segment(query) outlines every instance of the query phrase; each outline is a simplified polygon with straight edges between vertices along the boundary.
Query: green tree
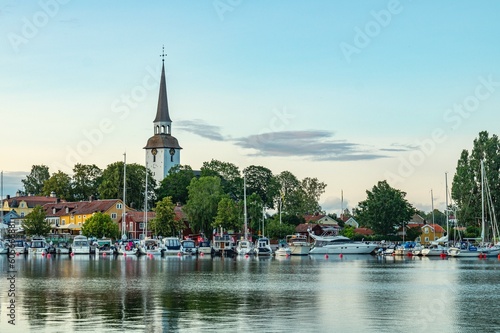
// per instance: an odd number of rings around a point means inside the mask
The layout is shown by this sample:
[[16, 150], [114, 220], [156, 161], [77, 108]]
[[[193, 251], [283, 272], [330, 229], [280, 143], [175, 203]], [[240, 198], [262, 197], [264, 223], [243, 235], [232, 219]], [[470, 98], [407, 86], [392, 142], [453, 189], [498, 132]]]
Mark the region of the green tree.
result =
[[274, 175], [271, 170], [262, 166], [251, 165], [243, 170], [246, 180], [247, 191], [247, 195], [256, 194], [260, 197], [264, 205], [269, 208], [274, 208], [274, 198], [278, 195], [279, 191], [278, 184]]
[[155, 218], [151, 220], [150, 227], [154, 235], [169, 236], [176, 236], [184, 227], [183, 221], [175, 219], [175, 212], [174, 210], [175, 206], [172, 202], [171, 197], [164, 197], [161, 201], [157, 202], [156, 207], [152, 209], [156, 212]]
[[221, 199], [218, 204], [217, 214], [212, 225], [215, 228], [223, 227], [226, 230], [232, 230], [239, 231], [243, 229], [242, 226], [244, 224], [242, 211], [241, 202], [236, 202], [233, 200], [226, 194]]
[[239, 168], [235, 165], [231, 163], [219, 161], [213, 159], [209, 162], [204, 162], [200, 170], [201, 172], [201, 177], [212, 176], [218, 176], [221, 180], [221, 185], [223, 192], [229, 195], [233, 199], [241, 199], [243, 196], [243, 180], [240, 174]]
[[377, 185], [373, 187], [372, 191], [366, 191], [367, 195], [367, 199], [359, 203], [358, 207], [355, 211], [356, 218], [360, 224], [371, 228], [376, 234], [385, 235], [393, 234], [396, 228], [402, 226], [405, 222], [409, 221], [416, 210], [405, 198], [406, 193], [393, 188], [385, 181], [379, 181]]
[[248, 227], [255, 231], [261, 229], [261, 225], [263, 217], [263, 203], [261, 197], [257, 193], [253, 193], [247, 197], [247, 217]]
[[279, 220], [280, 219], [275, 216], [278, 215], [278, 214], [274, 214], [276, 215], [267, 223], [265, 227], [265, 234], [267, 234], [269, 238], [274, 239], [285, 239], [287, 235], [290, 235], [295, 233], [295, 226], [289, 224], [283, 223], [280, 224]]
[[205, 232], [211, 229], [212, 224], [217, 214], [218, 204], [223, 194], [220, 177], [214, 176], [204, 176], [206, 177], [193, 178], [188, 188], [189, 198], [186, 204], [183, 208], [189, 219], [191, 228], [196, 232]]
[[286, 214], [282, 215], [282, 223], [283, 223], [295, 226], [295, 227], [306, 222], [303, 216], [301, 215], [297, 215]]
[[354, 239], [355, 233], [355, 228], [351, 226], [347, 225], [349, 226], [344, 227], [339, 233], [341, 235], [349, 238], [350, 239]]
[[89, 200], [90, 196], [97, 198], [99, 194], [98, 190], [100, 184], [102, 180], [102, 170], [94, 164], [90, 165], [76, 164], [73, 169], [73, 175], [72, 179], [74, 200], [78, 201], [82, 201]]
[[278, 209], [287, 214], [294, 215], [302, 215], [306, 212], [304, 208], [304, 201], [305, 193], [301, 186], [301, 182], [297, 179], [295, 175], [288, 171], [282, 171], [276, 178], [277, 182], [279, 185], [279, 193], [276, 199]]
[[421, 228], [410, 228], [406, 227], [405, 230], [405, 240], [411, 241], [415, 241], [422, 233], [422, 232]]
[[53, 173], [49, 179], [45, 181], [42, 191], [42, 195], [49, 196], [53, 192], [60, 198], [67, 201], [73, 201], [74, 199], [72, 192], [72, 186], [71, 177], [62, 171], [58, 171], [57, 173]]
[[188, 197], [188, 187], [192, 179], [195, 175], [192, 169], [189, 165], [176, 165], [170, 169], [168, 174], [161, 182], [159, 187], [157, 191], [157, 198], [160, 200], [169, 195], [174, 203], [179, 202], [183, 204], [187, 203]]
[[[500, 143], [498, 138], [495, 134], [490, 137], [487, 131], [482, 131], [473, 143], [473, 148], [469, 155], [468, 150], [463, 150], [457, 164], [456, 172], [452, 184], [452, 196], [459, 208], [457, 216], [460, 224], [467, 226], [480, 226], [482, 217], [481, 215], [482, 207], [481, 192], [482, 194], [481, 169], [481, 160], [484, 163], [485, 179], [489, 187], [489, 192], [494, 210], [498, 212], [500, 209]], [[486, 230], [486, 237], [488, 240], [488, 230]]]
[[[134, 163], [126, 165], [126, 203], [129, 207], [142, 209], [144, 206], [144, 199], [146, 176], [146, 168], [138, 164]], [[102, 181], [99, 187], [99, 199], [123, 199], [123, 174], [124, 162], [116, 162], [107, 166], [102, 175]], [[155, 198], [154, 190], [156, 183], [150, 170], [148, 170], [148, 198]]]
[[45, 220], [46, 215], [44, 210], [42, 206], [38, 205], [33, 208], [33, 209], [26, 217], [22, 222], [22, 226], [27, 236], [45, 236], [50, 233], [51, 229], [50, 223]]
[[44, 184], [50, 177], [49, 170], [48, 166], [42, 165], [33, 165], [30, 174], [26, 176], [26, 178], [22, 180], [24, 187], [24, 191], [26, 194], [41, 195]]
[[100, 212], [96, 212], [83, 223], [82, 228], [82, 233], [84, 236], [101, 238], [103, 237], [117, 239], [120, 234], [118, 224], [113, 221], [109, 215]]
[[320, 212], [323, 210], [319, 204], [319, 200], [321, 196], [325, 191], [327, 185], [323, 182], [321, 182], [316, 178], [305, 177], [301, 182], [302, 188], [304, 194], [303, 203], [303, 208], [304, 212], [308, 212], [312, 214], [316, 212]]

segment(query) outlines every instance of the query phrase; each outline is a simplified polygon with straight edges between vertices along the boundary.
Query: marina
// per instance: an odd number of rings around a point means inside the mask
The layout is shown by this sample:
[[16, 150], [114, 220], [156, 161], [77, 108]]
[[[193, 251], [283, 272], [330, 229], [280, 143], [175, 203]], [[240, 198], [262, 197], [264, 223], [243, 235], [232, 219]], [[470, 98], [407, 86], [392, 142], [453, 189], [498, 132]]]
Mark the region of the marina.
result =
[[[0, 330], [9, 327], [9, 332], [86, 332], [105, 331], [109, 332], [140, 331], [210, 332], [224, 330], [239, 331], [243, 328], [271, 332], [286, 332], [291, 327], [302, 332], [342, 331], [347, 332], [401, 332], [456, 331], [465, 332], [494, 331], [500, 329], [500, 320], [493, 315], [500, 307], [500, 262], [496, 259], [433, 259], [425, 257], [384, 257], [368, 255], [332, 256], [328, 259], [320, 255], [280, 257], [256, 256], [227, 258], [217, 257], [210, 259], [192, 256], [139, 257], [133, 256], [54, 256], [50, 258], [26, 255], [16, 257], [17, 317], [14, 329], [7, 325], [5, 313], [0, 316]], [[3, 293], [0, 297], [0, 308], [5, 310], [8, 300]], [[0, 256], [0, 267], [6, 272], [7, 256]], [[478, 305], [486, 300], [490, 311], [486, 312]], [[7, 290], [7, 279], [1, 279], [0, 290]]]

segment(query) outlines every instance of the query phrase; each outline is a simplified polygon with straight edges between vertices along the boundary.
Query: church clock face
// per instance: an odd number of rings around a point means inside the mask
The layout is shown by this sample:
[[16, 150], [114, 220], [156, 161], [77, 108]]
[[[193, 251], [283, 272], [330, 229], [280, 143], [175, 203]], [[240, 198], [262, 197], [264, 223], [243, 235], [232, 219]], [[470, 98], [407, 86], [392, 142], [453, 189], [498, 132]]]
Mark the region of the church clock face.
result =
[[175, 149], [173, 148], [171, 148], [169, 152], [171, 154], [169, 155], [174, 155], [175, 153]]
[[151, 151], [152, 155], [155, 156], [157, 155], [157, 149], [155, 148], [154, 147]]

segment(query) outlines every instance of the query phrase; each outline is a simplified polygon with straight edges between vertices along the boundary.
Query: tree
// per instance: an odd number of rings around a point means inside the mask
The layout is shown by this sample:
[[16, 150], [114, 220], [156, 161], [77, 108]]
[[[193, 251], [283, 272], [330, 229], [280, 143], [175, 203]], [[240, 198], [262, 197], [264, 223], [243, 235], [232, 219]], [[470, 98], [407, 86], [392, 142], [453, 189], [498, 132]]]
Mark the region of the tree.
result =
[[263, 203], [261, 197], [257, 193], [253, 193], [247, 197], [247, 217], [248, 227], [254, 230], [261, 230], [261, 224], [263, 216]]
[[373, 230], [376, 234], [385, 235], [393, 234], [396, 228], [402, 226], [405, 222], [409, 221], [416, 210], [405, 198], [406, 193], [393, 188], [385, 181], [379, 181], [377, 185], [373, 187], [372, 191], [366, 191], [367, 195], [367, 199], [359, 203], [357, 209], [355, 210], [356, 218], [361, 224], [367, 226]]
[[[138, 164], [135, 163], [126, 165], [126, 205], [133, 207], [137, 207], [142, 208], [143, 206], [145, 196], [146, 168]], [[108, 165], [102, 174], [102, 181], [98, 188], [100, 199], [123, 199], [123, 174], [124, 162], [115, 162], [115, 163]], [[153, 177], [151, 171], [147, 169], [148, 175], [148, 198], [154, 198], [154, 189], [156, 186], [156, 182]]]
[[406, 240], [413, 241], [415, 241], [422, 233], [422, 232], [421, 228], [410, 228], [406, 227], [405, 230], [405, 236]]
[[301, 182], [302, 188], [304, 195], [303, 202], [303, 206], [304, 212], [308, 212], [312, 214], [316, 212], [321, 212], [322, 208], [319, 204], [319, 200], [321, 196], [325, 191], [327, 185], [323, 182], [321, 182], [316, 178], [305, 177]]
[[57, 173], [53, 173], [49, 179], [45, 181], [42, 191], [42, 195], [49, 196], [53, 192], [60, 198], [64, 200], [70, 201], [74, 200], [72, 192], [72, 186], [71, 177], [62, 171], [58, 171]]
[[221, 227], [227, 230], [242, 230], [243, 221], [243, 217], [241, 204], [232, 200], [226, 193], [221, 199], [218, 204], [217, 214], [212, 225], [215, 228]]
[[189, 165], [175, 165], [170, 169], [168, 174], [161, 182], [159, 187], [157, 191], [157, 198], [160, 200], [169, 195], [174, 203], [179, 202], [183, 204], [187, 203], [188, 197], [188, 187], [190, 183], [192, 178], [194, 178], [194, 173], [192, 169]]
[[283, 223], [295, 226], [295, 227], [299, 225], [300, 224], [306, 223], [305, 218], [301, 215], [295, 215], [286, 214], [282, 215], [282, 223]]
[[485, 178], [488, 183], [494, 210], [498, 212], [500, 208], [500, 143], [498, 138], [495, 134], [490, 137], [487, 131], [482, 131], [473, 143], [473, 148], [470, 154], [467, 150], [463, 150], [457, 164], [456, 172], [452, 184], [452, 198], [457, 204], [459, 209], [457, 214], [458, 219], [462, 225], [469, 226], [479, 226], [481, 222], [481, 214], [482, 206], [481, 194], [482, 190], [481, 177], [481, 161], [483, 162], [485, 171]]
[[156, 207], [152, 209], [156, 212], [156, 217], [151, 220], [151, 229], [155, 235], [168, 236], [174, 236], [178, 234], [184, 227], [183, 221], [177, 220], [175, 218], [175, 206], [172, 201], [171, 197], [164, 197], [161, 201], [157, 202]]
[[276, 198], [278, 209], [292, 215], [302, 215], [306, 212], [304, 208], [303, 199], [305, 195], [300, 182], [291, 172], [287, 171], [282, 171], [276, 178], [279, 185], [279, 193]]
[[223, 194], [220, 177], [214, 176], [204, 176], [206, 177], [193, 178], [188, 188], [189, 198], [184, 208], [185, 211], [189, 219], [191, 227], [195, 232], [204, 232], [211, 229], [212, 224], [217, 214], [218, 204]]
[[295, 232], [295, 226], [284, 223], [280, 224], [279, 219], [280, 218], [276, 218], [276, 213], [274, 217], [274, 218], [269, 221], [266, 225], [265, 229], [265, 233], [270, 237], [268, 238], [277, 239], [282, 239], [286, 238], [287, 235], [294, 234]]
[[229, 195], [233, 199], [237, 199], [242, 198], [243, 194], [243, 180], [240, 174], [239, 168], [235, 165], [227, 162], [223, 162], [213, 159], [209, 162], [204, 162], [200, 170], [201, 172], [201, 177], [210, 176], [218, 176], [221, 180], [221, 184], [223, 192]]
[[98, 190], [100, 184], [102, 180], [102, 170], [94, 164], [90, 165], [76, 164], [73, 169], [74, 174], [72, 178], [73, 188], [73, 195], [75, 200], [78, 201], [89, 200], [90, 196], [97, 198], [99, 193]]
[[246, 180], [247, 191], [247, 195], [256, 194], [260, 197], [264, 205], [269, 208], [274, 208], [274, 198], [279, 194], [278, 186], [275, 177], [269, 169], [262, 166], [251, 165], [243, 170]]
[[50, 178], [48, 166], [42, 165], [33, 165], [30, 174], [26, 176], [26, 178], [22, 180], [24, 187], [24, 191], [26, 194], [41, 195], [42, 191], [45, 181]]
[[120, 234], [118, 224], [113, 221], [109, 215], [100, 212], [96, 212], [83, 223], [82, 228], [82, 233], [84, 236], [101, 238], [103, 237], [117, 239]]
[[42, 206], [38, 205], [26, 216], [22, 223], [22, 226], [27, 236], [45, 236], [50, 233], [51, 229], [50, 223], [44, 219], [46, 216], [45, 211]]

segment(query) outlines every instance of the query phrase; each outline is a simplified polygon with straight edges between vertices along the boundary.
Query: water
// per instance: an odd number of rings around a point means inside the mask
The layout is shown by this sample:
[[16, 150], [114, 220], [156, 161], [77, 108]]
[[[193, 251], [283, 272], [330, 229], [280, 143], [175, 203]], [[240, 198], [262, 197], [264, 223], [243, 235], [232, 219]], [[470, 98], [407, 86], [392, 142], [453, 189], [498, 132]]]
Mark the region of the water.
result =
[[8, 298], [7, 257], [1, 256], [0, 263], [2, 277], [0, 281], [0, 332], [201, 332], [224, 331], [283, 332], [292, 330], [300, 332], [500, 332], [500, 319], [496, 316], [500, 309], [500, 263], [497, 259], [480, 260], [476, 259], [380, 258], [370, 256], [318, 257], [213, 259], [209, 258], [169, 257], [151, 259], [147, 257], [114, 257], [98, 258], [86, 256], [45, 258], [17, 257], [15, 265], [18, 272], [16, 278], [16, 326], [8, 325]]

